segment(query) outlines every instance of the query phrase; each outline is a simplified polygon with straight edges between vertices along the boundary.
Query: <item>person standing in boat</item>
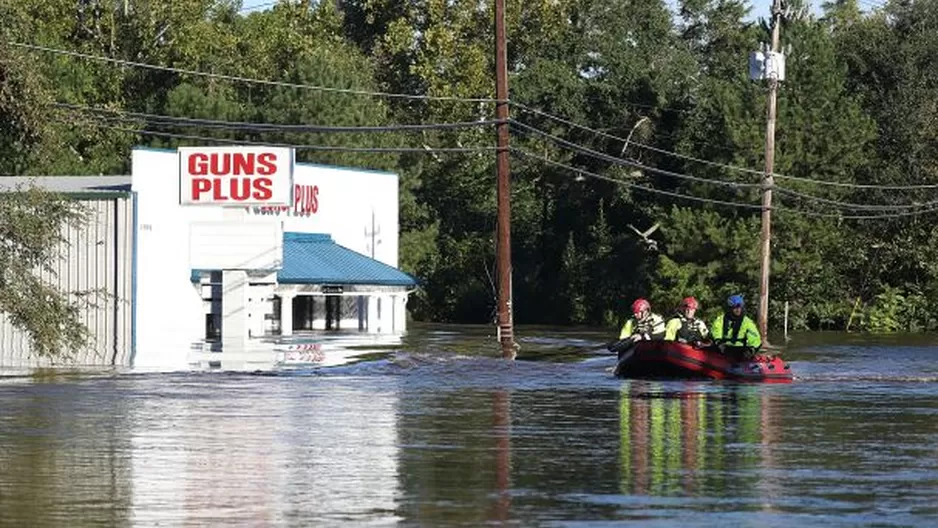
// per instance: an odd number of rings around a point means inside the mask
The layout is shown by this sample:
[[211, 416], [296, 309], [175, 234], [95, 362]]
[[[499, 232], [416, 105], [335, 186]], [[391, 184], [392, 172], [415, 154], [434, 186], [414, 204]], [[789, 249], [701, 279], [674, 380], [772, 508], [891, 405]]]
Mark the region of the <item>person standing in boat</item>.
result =
[[744, 304], [743, 295], [735, 294], [728, 297], [726, 311], [715, 319], [711, 326], [711, 335], [715, 345], [719, 346], [722, 352], [740, 355], [745, 359], [750, 359], [755, 356], [761, 346], [761, 336], [757, 327], [752, 319], [743, 314]]
[[688, 297], [683, 299], [676, 315], [667, 322], [665, 332], [664, 340], [669, 341], [676, 341], [697, 346], [708, 338], [709, 332], [705, 323], [694, 316], [699, 306], [698, 301], [693, 297]]

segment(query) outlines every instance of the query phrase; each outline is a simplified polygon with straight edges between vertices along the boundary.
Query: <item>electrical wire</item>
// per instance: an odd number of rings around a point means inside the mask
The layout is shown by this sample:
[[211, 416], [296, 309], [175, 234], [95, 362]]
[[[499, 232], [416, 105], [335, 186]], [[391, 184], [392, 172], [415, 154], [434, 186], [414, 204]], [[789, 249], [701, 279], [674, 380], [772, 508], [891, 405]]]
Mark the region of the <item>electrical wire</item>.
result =
[[123, 120], [145, 121], [149, 123], [193, 127], [260, 132], [276, 132], [341, 133], [421, 131], [472, 128], [500, 124], [501, 120], [485, 120], [466, 122], [419, 124], [400, 124], [381, 126], [332, 126], [264, 123], [230, 121], [183, 117], [106, 109], [56, 102], [53, 106], [83, 113], [108, 116]]
[[384, 154], [393, 153], [460, 153], [483, 152], [494, 152], [497, 147], [366, 147], [352, 147], [321, 145], [293, 144], [274, 142], [262, 142], [246, 140], [220, 138], [146, 130], [142, 130], [113, 126], [102, 123], [89, 123], [99, 128], [138, 135], [161, 137], [173, 139], [242, 145], [263, 146], [291, 148], [297, 150], [352, 152], [367, 153], [380, 153]]
[[782, 194], [789, 195], [798, 198], [838, 207], [845, 209], [879, 211], [887, 211], [910, 210], [934, 206], [938, 206], [938, 200], [924, 202], [916, 204], [879, 205], [873, 204], [861, 204], [845, 202], [818, 197], [808, 194], [795, 191], [788, 189], [775, 187], [773, 190]]
[[597, 159], [603, 160], [614, 164], [626, 166], [649, 172], [671, 177], [698, 182], [735, 188], [761, 188], [762, 184], [723, 181], [703, 178], [652, 167], [641, 163], [612, 156], [560, 138], [530, 125], [515, 121], [511, 121], [512, 126], [525, 130], [565, 147], [582, 153]]
[[511, 147], [510, 151], [517, 154], [534, 159], [547, 164], [570, 171], [575, 172], [581, 175], [614, 183], [633, 189], [639, 190], [654, 194], [712, 204], [751, 209], [761, 210], [763, 206], [759, 205], [726, 201], [694, 196], [654, 188], [627, 182], [623, 180], [603, 175], [549, 159], [549, 158], [515, 147]]
[[239, 76], [212, 73], [195, 70], [157, 65], [65, 50], [39, 45], [8, 41], [8, 45], [25, 49], [53, 54], [109, 63], [117, 65], [217, 79], [253, 84], [311, 90], [321, 92], [397, 99], [458, 102], [477, 103], [498, 103], [498, 99], [488, 98], [466, 98], [451, 96], [435, 96], [337, 88], [306, 84], [258, 79]]
[[[663, 149], [601, 131], [549, 113], [533, 108], [518, 102], [512, 101], [511, 106], [536, 115], [541, 116], [559, 123], [603, 137], [619, 141], [665, 155], [682, 159], [697, 163], [755, 175], [763, 176], [766, 172], [753, 169], [711, 161]], [[938, 189], [938, 184], [920, 184], [900, 185], [848, 183], [794, 176], [777, 173], [773, 173], [774, 178], [785, 179], [810, 184], [859, 189], [898, 190], [913, 190]], [[516, 119], [512, 123], [520, 123]]]
[[[630, 188], [670, 197], [699, 202], [753, 210], [763, 210], [762, 206], [758, 205], [712, 199], [662, 190], [630, 183], [622, 180], [602, 175], [549, 159], [543, 156], [515, 147], [510, 148], [513, 153], [528, 157], [559, 168], [585, 176], [610, 182]], [[892, 219], [938, 212], [938, 207], [929, 209], [873, 215], [848, 215], [837, 213], [823, 213], [776, 206], [769, 209], [775, 212], [781, 212], [790, 214], [848, 220]]]

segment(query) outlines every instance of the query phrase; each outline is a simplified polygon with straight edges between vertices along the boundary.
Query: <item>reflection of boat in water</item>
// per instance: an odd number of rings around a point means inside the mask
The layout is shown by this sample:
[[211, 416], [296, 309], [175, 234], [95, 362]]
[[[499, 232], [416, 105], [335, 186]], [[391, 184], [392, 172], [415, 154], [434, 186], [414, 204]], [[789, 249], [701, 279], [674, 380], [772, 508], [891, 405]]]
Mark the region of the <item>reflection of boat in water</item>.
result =
[[790, 366], [779, 357], [757, 356], [752, 360], [737, 359], [716, 349], [695, 347], [688, 344], [672, 341], [640, 341], [628, 351], [621, 355], [614, 372], [617, 377], [630, 378], [720, 379], [753, 382], [789, 383], [793, 380]]
[[[621, 385], [619, 407], [620, 433], [619, 457], [620, 493], [627, 495], [723, 497], [727, 489], [736, 487], [741, 496], [757, 496], [765, 509], [771, 507], [782, 493], [776, 448], [783, 416], [778, 394], [753, 385], [729, 384], [718, 388], [694, 382], [631, 381]], [[744, 480], [735, 481], [734, 475], [747, 475]]]

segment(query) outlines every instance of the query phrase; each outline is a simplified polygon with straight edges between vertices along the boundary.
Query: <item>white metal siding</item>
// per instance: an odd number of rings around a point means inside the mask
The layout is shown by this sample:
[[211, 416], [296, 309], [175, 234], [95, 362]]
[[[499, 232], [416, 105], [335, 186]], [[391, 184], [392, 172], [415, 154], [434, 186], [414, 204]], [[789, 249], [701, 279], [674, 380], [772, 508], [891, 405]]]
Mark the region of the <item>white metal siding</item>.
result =
[[[40, 277], [66, 292], [99, 291], [104, 295], [92, 296], [93, 305], [82, 311], [81, 320], [90, 330], [91, 341], [85, 350], [72, 351], [72, 359], [54, 363], [81, 366], [129, 366], [131, 357], [132, 292], [133, 226], [133, 203], [130, 197], [82, 200], [82, 204], [88, 212], [88, 221], [82, 224], [63, 227], [64, 242], [58, 248], [60, 258], [53, 261], [51, 273], [43, 271]], [[5, 314], [0, 313], [0, 367], [17, 368], [44, 366], [52, 364], [48, 359], [34, 357], [26, 334], [13, 328]]]

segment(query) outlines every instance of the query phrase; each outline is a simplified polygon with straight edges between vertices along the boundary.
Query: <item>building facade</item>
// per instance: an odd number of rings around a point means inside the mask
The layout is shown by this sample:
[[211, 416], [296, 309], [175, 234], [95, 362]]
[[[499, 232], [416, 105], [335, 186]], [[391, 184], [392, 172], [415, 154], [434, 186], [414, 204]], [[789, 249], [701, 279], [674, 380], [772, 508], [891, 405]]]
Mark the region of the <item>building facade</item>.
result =
[[[109, 192], [115, 209], [80, 229], [92, 239], [107, 230], [115, 240], [103, 239], [102, 258], [69, 250], [62, 253], [63, 265], [80, 273], [104, 260], [116, 262], [103, 273], [114, 280], [115, 306], [100, 316], [128, 323], [105, 329], [104, 350], [113, 351], [110, 358], [100, 350], [78, 364], [112, 364], [150, 370], [180, 370], [217, 367], [237, 369], [296, 364], [335, 364], [352, 355], [347, 346], [397, 343], [406, 330], [406, 302], [417, 281], [398, 269], [398, 176], [391, 173], [294, 163], [292, 150], [270, 149], [282, 163], [264, 176], [265, 147], [162, 150], [139, 148], [132, 151], [132, 177], [72, 178], [42, 178], [35, 183], [96, 204], [94, 193]], [[5, 350], [7, 341], [26, 342], [5, 322], [0, 335]], [[58, 282], [68, 292], [73, 283]]]

